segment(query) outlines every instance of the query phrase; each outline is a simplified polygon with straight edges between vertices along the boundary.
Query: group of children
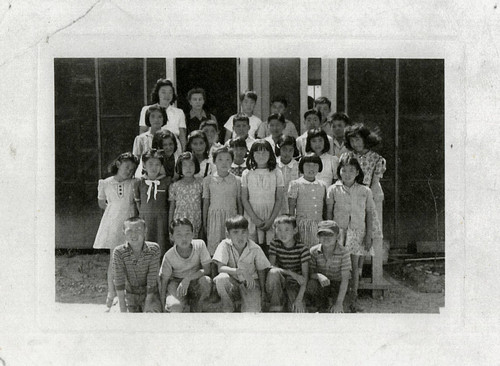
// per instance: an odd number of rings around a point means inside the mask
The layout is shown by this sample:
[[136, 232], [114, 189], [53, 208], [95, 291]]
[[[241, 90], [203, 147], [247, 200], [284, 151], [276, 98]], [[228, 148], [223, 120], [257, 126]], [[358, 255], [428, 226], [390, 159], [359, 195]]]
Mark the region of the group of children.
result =
[[[385, 170], [385, 160], [372, 149], [381, 139], [362, 124], [351, 125], [346, 113], [328, 113], [332, 103], [326, 98], [317, 98], [315, 108], [303, 114], [307, 131], [299, 137], [293, 123], [285, 119], [286, 99], [273, 99], [270, 115], [264, 123], [252, 113], [258, 96], [250, 90], [241, 96], [241, 111], [226, 122], [226, 141], [224, 145], [218, 143], [219, 128], [213, 116], [203, 110], [204, 90], [195, 87], [188, 95], [193, 108], [186, 117], [192, 130], [187, 137], [184, 151], [181, 137], [169, 129], [170, 117], [159, 103], [147, 107], [144, 118], [149, 130], [135, 138], [133, 153], [122, 153], [110, 166], [111, 177], [98, 182], [98, 204], [105, 210], [93, 248], [108, 248], [112, 253], [108, 270], [108, 293], [107, 304], [110, 308], [117, 295], [121, 311], [200, 311], [207, 299], [221, 299], [223, 311], [233, 311], [241, 303], [241, 311], [259, 312], [265, 306], [266, 310], [304, 312], [307, 305], [317, 309], [335, 312], [359, 310], [355, 302], [364, 255], [371, 255], [372, 239], [381, 235], [381, 210], [383, 195], [379, 181]], [[161, 96], [168, 87], [170, 94], [176, 96], [172, 84], [160, 86], [155, 92]], [[177, 124], [181, 131], [186, 125], [181, 122]]]

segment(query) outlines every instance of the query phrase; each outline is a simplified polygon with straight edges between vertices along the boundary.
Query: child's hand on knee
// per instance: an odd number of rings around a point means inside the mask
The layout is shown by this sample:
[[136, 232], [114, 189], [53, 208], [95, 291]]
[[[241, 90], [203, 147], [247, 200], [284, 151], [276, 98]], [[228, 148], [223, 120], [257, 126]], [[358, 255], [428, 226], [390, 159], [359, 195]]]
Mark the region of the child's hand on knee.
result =
[[330, 285], [330, 281], [325, 275], [318, 273], [318, 280], [321, 286], [324, 287], [328, 286]]
[[190, 281], [186, 278], [184, 278], [180, 283], [177, 289], [177, 295], [178, 297], [182, 297], [186, 296], [189, 287]]

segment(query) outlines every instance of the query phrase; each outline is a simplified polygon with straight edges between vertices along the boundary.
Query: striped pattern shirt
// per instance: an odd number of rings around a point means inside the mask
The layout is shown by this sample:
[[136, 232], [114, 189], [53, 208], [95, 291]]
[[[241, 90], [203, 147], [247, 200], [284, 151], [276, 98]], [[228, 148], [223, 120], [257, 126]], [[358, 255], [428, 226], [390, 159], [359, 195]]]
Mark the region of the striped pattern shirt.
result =
[[127, 243], [116, 247], [113, 253], [113, 263], [114, 283], [117, 291], [125, 290], [130, 293], [140, 294], [145, 292], [149, 293], [153, 293], [157, 291], [157, 283], [159, 271], [160, 258], [161, 254], [158, 244], [151, 242], [145, 241], [141, 252], [137, 258], [134, 254], [132, 247]]
[[340, 281], [344, 278], [348, 280], [351, 276], [351, 261], [349, 252], [341, 247], [337, 247], [332, 257], [328, 259], [322, 251], [322, 244], [314, 245], [310, 250], [311, 257], [310, 266], [310, 274], [319, 273], [325, 275], [329, 280]]
[[272, 255], [276, 256], [276, 266], [280, 268], [289, 270], [302, 275], [302, 264], [307, 263], [310, 259], [310, 254], [309, 249], [301, 244], [296, 244], [291, 248], [286, 248], [279, 240], [275, 240], [270, 243], [269, 252], [270, 257]]

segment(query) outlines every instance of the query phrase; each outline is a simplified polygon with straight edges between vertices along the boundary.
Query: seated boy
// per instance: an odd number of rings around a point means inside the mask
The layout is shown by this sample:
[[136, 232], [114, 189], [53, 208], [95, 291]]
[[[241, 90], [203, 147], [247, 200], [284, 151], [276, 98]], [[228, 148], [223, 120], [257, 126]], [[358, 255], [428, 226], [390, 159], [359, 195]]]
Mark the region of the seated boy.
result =
[[[305, 132], [300, 136], [296, 140], [296, 145], [299, 152], [302, 157], [306, 154], [306, 150], [307, 134], [308, 130], [320, 128], [321, 120], [322, 116], [321, 112], [314, 109], [310, 109], [304, 113]], [[327, 138], [330, 143], [330, 147], [329, 154], [333, 155], [333, 138], [328, 135]]]
[[266, 286], [266, 290], [270, 297], [270, 307], [269, 311], [283, 311], [284, 293], [286, 294], [288, 310], [294, 312], [305, 312], [304, 296], [307, 284], [310, 255], [309, 249], [296, 240], [298, 233], [296, 220], [294, 216], [283, 215], [275, 219], [274, 226], [276, 239], [271, 242], [269, 252], [269, 259], [272, 266], [267, 276]]
[[351, 309], [351, 294], [348, 290], [349, 280], [351, 276], [351, 261], [349, 252], [339, 243], [339, 228], [335, 221], [330, 220], [322, 221], [318, 224], [318, 237], [320, 244], [313, 246], [310, 250], [311, 258], [309, 271], [310, 273], [310, 279], [307, 284], [306, 295], [309, 299], [313, 300], [313, 304], [322, 311], [327, 310], [335, 313], [346, 312]]
[[271, 265], [259, 245], [249, 239], [248, 224], [248, 220], [242, 216], [236, 216], [226, 220], [226, 227], [229, 238], [222, 241], [218, 246], [214, 254], [213, 259], [217, 264], [219, 273], [214, 279], [217, 291], [222, 301], [222, 307], [224, 312], [234, 312], [234, 301], [241, 298], [242, 302], [241, 307], [241, 312], [260, 312], [265, 298], [265, 291], [266, 271]]
[[243, 138], [237, 138], [229, 140], [229, 148], [233, 151], [234, 157], [230, 170], [231, 173], [237, 176], [241, 177], [244, 170], [247, 169], [246, 162], [246, 158], [248, 150], [246, 142]]
[[160, 259], [160, 248], [158, 244], [151, 242], [145, 241], [146, 231], [146, 225], [144, 219], [137, 217], [132, 217], [124, 221], [123, 227], [126, 243], [116, 247], [113, 252], [113, 265], [114, 283], [117, 293], [121, 312], [160, 312], [157, 295], [158, 291], [157, 283]]
[[209, 296], [211, 291], [212, 283], [211, 278], [204, 274], [210, 274], [211, 269], [210, 267], [211, 259], [209, 253], [203, 240], [194, 239], [193, 227], [191, 222], [186, 218], [172, 220], [170, 228], [170, 237], [174, 244], [172, 248], [168, 250], [163, 259], [160, 271], [160, 298], [163, 309], [167, 312], [182, 312], [187, 310], [188, 301], [190, 303], [192, 312], [201, 312], [203, 303]]
[[344, 131], [346, 127], [350, 124], [350, 120], [346, 113], [341, 112], [337, 112], [332, 115], [331, 120], [331, 124], [333, 135], [333, 143], [334, 155], [339, 158], [343, 153], [347, 153], [349, 151], [345, 145], [345, 136]]
[[[274, 97], [271, 102], [270, 109], [270, 114], [281, 114], [285, 115], [288, 103], [284, 97]], [[298, 133], [296, 128], [293, 122], [289, 120], [285, 120], [286, 125], [283, 131], [283, 135], [287, 136], [291, 136], [296, 139], [298, 137]], [[256, 136], [261, 139], [266, 137], [271, 134], [269, 127], [269, 123], [264, 121], [260, 125], [258, 130]]]
[[[256, 116], [253, 113], [257, 100], [257, 94], [253, 91], [248, 91], [248, 90], [240, 95], [241, 109], [241, 114], [245, 116], [249, 119], [249, 129], [248, 134], [251, 138], [255, 138], [255, 135], [262, 121]], [[239, 136], [237, 132], [234, 128], [234, 119], [238, 114], [230, 117], [224, 125], [226, 132], [224, 141], [228, 141], [231, 137], [232, 138]]]
[[[249, 136], [250, 124], [249, 119], [246, 115], [242, 114], [237, 114], [234, 118], [233, 124], [234, 134], [233, 138], [243, 138], [246, 143], [248, 151], [252, 148], [251, 147], [255, 141], [255, 139]], [[229, 140], [225, 142], [225, 146], [229, 146]]]

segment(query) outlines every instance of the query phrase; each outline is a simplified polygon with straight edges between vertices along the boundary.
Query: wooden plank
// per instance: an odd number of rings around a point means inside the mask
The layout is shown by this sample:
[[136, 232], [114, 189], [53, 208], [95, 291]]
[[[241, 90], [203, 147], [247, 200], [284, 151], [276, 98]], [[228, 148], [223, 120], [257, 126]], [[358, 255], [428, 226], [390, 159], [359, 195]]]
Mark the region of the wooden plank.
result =
[[420, 242], [416, 242], [417, 252], [418, 253], [433, 253], [437, 252], [440, 253], [444, 253], [445, 251], [445, 242], [443, 241], [418, 241]]

